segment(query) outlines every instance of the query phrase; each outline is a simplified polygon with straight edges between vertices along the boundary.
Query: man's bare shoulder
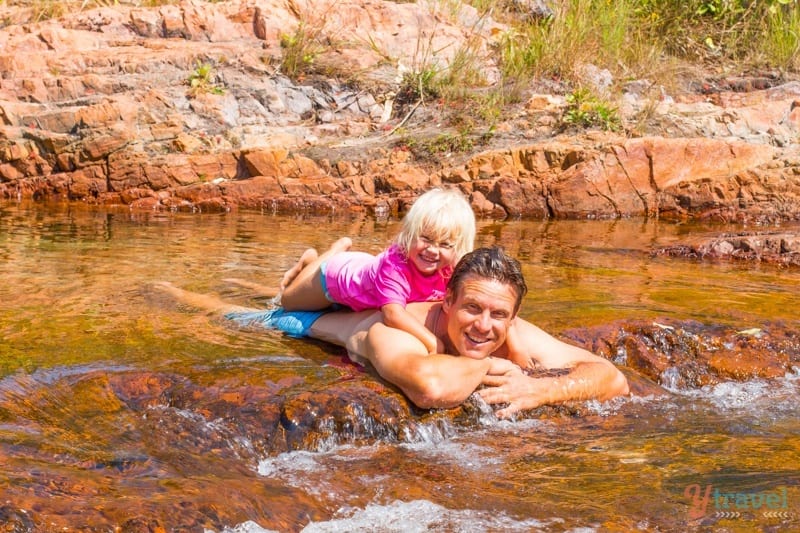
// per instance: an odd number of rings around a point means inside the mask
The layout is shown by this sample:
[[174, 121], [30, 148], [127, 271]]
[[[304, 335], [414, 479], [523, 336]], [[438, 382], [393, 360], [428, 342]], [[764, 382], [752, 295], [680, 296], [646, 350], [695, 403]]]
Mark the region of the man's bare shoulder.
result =
[[367, 332], [365, 340], [365, 355], [374, 363], [376, 358], [390, 358], [396, 356], [401, 356], [418, 355], [423, 356], [427, 355], [427, 350], [422, 342], [411, 334], [405, 331], [385, 325], [383, 322], [377, 322], [371, 326]]
[[438, 317], [441, 312], [442, 306], [442, 302], [413, 302], [406, 305], [406, 311], [417, 320], [425, 325], [429, 329], [435, 333], [435, 325]]
[[537, 365], [544, 368], [561, 368], [574, 366], [579, 363], [605, 361], [604, 359], [597, 356], [580, 347], [568, 343], [558, 339], [527, 320], [517, 317], [513, 326], [514, 332], [509, 335], [508, 349], [511, 357], [519, 359], [525, 358], [536, 361]]

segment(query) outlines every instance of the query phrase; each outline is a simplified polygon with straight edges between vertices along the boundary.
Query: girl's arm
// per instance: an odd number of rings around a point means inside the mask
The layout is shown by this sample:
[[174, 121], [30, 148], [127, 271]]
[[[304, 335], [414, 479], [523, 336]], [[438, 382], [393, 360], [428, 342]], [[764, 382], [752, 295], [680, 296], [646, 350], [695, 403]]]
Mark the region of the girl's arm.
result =
[[385, 325], [404, 331], [414, 336], [422, 342], [429, 354], [442, 353], [443, 347], [437, 337], [420, 322], [411, 315], [402, 305], [395, 303], [391, 303], [382, 306], [383, 320]]

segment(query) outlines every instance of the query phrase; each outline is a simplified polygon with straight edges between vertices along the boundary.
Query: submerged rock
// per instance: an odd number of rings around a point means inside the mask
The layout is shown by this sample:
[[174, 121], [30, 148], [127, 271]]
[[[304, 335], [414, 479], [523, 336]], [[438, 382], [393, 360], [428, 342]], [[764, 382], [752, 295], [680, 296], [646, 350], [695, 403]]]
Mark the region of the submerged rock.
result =
[[708, 325], [693, 321], [660, 320], [656, 321], [631, 321], [588, 329], [573, 330], [563, 333], [566, 338], [597, 354], [635, 370], [657, 383], [677, 388], [689, 389], [731, 380], [746, 381], [757, 378], [774, 378], [783, 376], [800, 362], [800, 336], [795, 329], [779, 323], [772, 323], [753, 328], [739, 329], [728, 326]]
[[[221, 376], [205, 369], [195, 375], [153, 371], [88, 369], [83, 372], [51, 372], [36, 376], [7, 376], [0, 400], [0, 408], [14, 453], [3, 457], [7, 504], [0, 508], [0, 517], [16, 531], [32, 531], [46, 524], [73, 527], [84, 524], [87, 531], [109, 530], [158, 532], [173, 528], [190, 531], [215, 530], [261, 517], [264, 523], [291, 525], [329, 516], [314, 492], [295, 487], [283, 476], [304, 475], [303, 460], [316, 467], [315, 457], [334, 449], [352, 449], [355, 461], [360, 449], [381, 449], [381, 444], [455, 442], [459, 432], [489, 430], [496, 422], [492, 408], [475, 395], [457, 409], [418, 410], [397, 390], [369, 372], [354, 371], [354, 366], [323, 365], [325, 373], [303, 367], [278, 367], [277, 379], [252, 379], [250, 363], [241, 368], [227, 365]], [[658, 398], [669, 389], [691, 389], [720, 382], [778, 378], [800, 363], [800, 337], [790, 328], [776, 322], [746, 329], [665, 320], [656, 322], [634, 321], [564, 332], [564, 337], [614, 361], [630, 379], [633, 395]], [[559, 424], [580, 416], [589, 427], [623, 427], [626, 417], [605, 417], [594, 402], [542, 407], [517, 415]], [[270, 476], [260, 475], [262, 462], [274, 460], [279, 470]], [[420, 474], [447, 477], [450, 466], [443, 464], [441, 472]], [[226, 506], [217, 505], [219, 489], [224, 486]], [[91, 509], [74, 503], [89, 500], [101, 503]], [[136, 501], [138, 492], [149, 496]]]
[[729, 260], [753, 262], [760, 262], [782, 266], [796, 267], [800, 265], [800, 236], [794, 233], [764, 232], [742, 232], [733, 234], [724, 234], [699, 240], [694, 242], [680, 244], [659, 248], [651, 253], [655, 256], [663, 255], [703, 260]]

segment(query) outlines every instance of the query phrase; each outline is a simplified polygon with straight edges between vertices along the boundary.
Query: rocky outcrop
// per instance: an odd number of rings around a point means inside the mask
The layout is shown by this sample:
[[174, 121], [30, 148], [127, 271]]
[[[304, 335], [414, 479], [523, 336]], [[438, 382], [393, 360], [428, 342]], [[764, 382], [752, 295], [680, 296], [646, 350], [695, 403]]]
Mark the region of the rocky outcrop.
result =
[[723, 381], [745, 381], [758, 378], [774, 378], [786, 375], [800, 362], [800, 337], [792, 328], [779, 323], [765, 324], [759, 327], [743, 328], [704, 324], [692, 321], [665, 320], [654, 321], [635, 321], [564, 332], [566, 338], [583, 347], [631, 369], [662, 385], [685, 390], [719, 383]]
[[794, 233], [770, 232], [743, 232], [736, 234], [723, 234], [677, 245], [659, 248], [653, 251], [653, 255], [663, 255], [703, 260], [714, 260], [755, 261], [784, 266], [800, 267], [800, 236]]
[[[74, 368], [43, 370], [37, 374], [19, 373], [7, 376], [0, 392], [0, 411], [14, 443], [12, 456], [0, 454], [6, 480], [0, 518], [8, 531], [34, 531], [80, 527], [86, 531], [219, 531], [250, 519], [278, 530], [295, 530], [321, 510], [320, 495], [259, 473], [261, 461], [299, 461], [302, 472], [303, 455], [286, 457], [286, 452], [393, 443], [429, 442], [430, 438], [483, 428], [493, 420], [492, 409], [474, 397], [455, 409], [419, 410], [394, 388], [340, 356], [324, 362], [325, 372], [308, 372], [301, 367], [284, 366], [279, 380], [241, 379], [251, 370], [227, 365], [222, 375], [201, 371], [192, 377], [163, 370]], [[675, 389], [690, 390], [724, 381], [773, 380], [800, 365], [800, 338], [792, 328], [776, 323], [741, 329], [683, 321], [627, 321], [597, 328], [569, 330], [564, 337], [614, 361], [629, 377], [635, 396], [653, 398], [667, 396]], [[635, 413], [606, 418], [584, 403], [537, 409], [519, 414], [520, 418], [546, 418], [559, 425], [576, 415], [590, 417], [593, 432], [636, 416], [636, 400], [620, 408]], [[376, 474], [372, 462], [351, 455], [353, 476]], [[36, 444], [38, 435], [47, 435], [47, 445]], [[223, 485], [226, 498], [218, 498]]]
[[[283, 212], [365, 211], [379, 215], [397, 213], [422, 190], [441, 183], [459, 187], [469, 194], [477, 213], [494, 217], [569, 218], [652, 217], [763, 221], [799, 219], [797, 134], [800, 129], [800, 84], [776, 78], [708, 82], [682, 95], [664, 95], [655, 104], [643, 95], [646, 81], [629, 82], [619, 109], [628, 123], [650, 108], [650, 124], [631, 138], [597, 133], [567, 136], [556, 129], [565, 106], [564, 96], [531, 94], [511, 120], [498, 124], [480, 152], [471, 155], [443, 152], [434, 160], [416, 158], [409, 141], [427, 136], [458, 134], [434, 126], [439, 117], [434, 106], [405, 107], [398, 96], [404, 75], [428, 68], [445, 68], [459, 52], [469, 51], [489, 85], [497, 80], [497, 70], [487, 50], [503, 26], [466, 5], [446, 10], [434, 2], [399, 3], [375, 0], [331, 3], [326, 1], [238, 0], [220, 3], [186, 1], [152, 8], [118, 6], [68, 14], [57, 20], [27, 23], [16, 9], [5, 7], [0, 45], [0, 199], [31, 198], [128, 205], [133, 209], [222, 210], [244, 208]], [[278, 66], [297, 50], [299, 38], [332, 45], [301, 50], [314, 67], [289, 79]]]

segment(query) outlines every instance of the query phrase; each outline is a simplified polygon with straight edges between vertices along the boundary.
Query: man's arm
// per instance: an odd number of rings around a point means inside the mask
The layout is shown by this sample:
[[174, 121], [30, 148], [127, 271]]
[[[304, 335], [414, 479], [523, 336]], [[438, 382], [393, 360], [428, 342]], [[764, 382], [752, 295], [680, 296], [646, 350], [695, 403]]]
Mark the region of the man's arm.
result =
[[406, 332], [388, 327], [381, 323], [375, 323], [363, 340], [363, 352], [375, 368], [382, 378], [398, 386], [415, 405], [422, 408], [440, 408], [453, 407], [463, 403], [478, 386], [488, 371], [496, 373], [507, 372], [516, 367], [507, 361], [495, 358], [488, 358], [480, 360], [441, 354], [428, 354], [426, 348], [418, 339]]
[[517, 374], [501, 375], [487, 374], [481, 382], [488, 387], [478, 392], [490, 404], [505, 403], [509, 405], [495, 413], [502, 418], [520, 410], [531, 409], [542, 405], [593, 399], [604, 401], [622, 395], [630, 394], [627, 380], [611, 362], [576, 346], [560, 341], [527, 321], [517, 318], [515, 322], [517, 344], [510, 348], [523, 353], [513, 354], [520, 358], [534, 359], [544, 369], [564, 368], [571, 369], [569, 373], [555, 377], [534, 377]]

